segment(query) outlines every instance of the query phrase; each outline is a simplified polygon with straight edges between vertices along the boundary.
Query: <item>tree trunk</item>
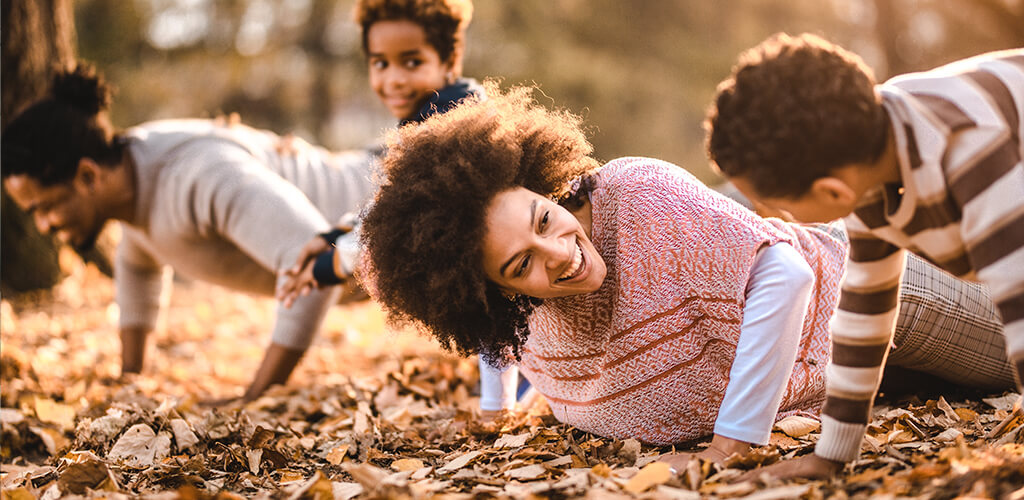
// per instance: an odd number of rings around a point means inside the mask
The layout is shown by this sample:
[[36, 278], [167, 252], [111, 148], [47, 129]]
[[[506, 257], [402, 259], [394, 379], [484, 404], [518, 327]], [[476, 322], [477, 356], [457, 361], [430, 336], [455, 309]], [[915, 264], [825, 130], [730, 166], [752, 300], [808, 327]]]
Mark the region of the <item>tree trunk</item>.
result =
[[[71, 0], [2, 0], [0, 14], [2, 38], [2, 55], [0, 61], [2, 99], [0, 103], [0, 125], [5, 127], [18, 112], [44, 95], [49, 88], [54, 70], [75, 64], [75, 34]], [[18, 291], [52, 287], [61, 277], [56, 244], [53, 238], [38, 233], [32, 220], [27, 216], [3, 192], [0, 216], [0, 279], [5, 289]]]

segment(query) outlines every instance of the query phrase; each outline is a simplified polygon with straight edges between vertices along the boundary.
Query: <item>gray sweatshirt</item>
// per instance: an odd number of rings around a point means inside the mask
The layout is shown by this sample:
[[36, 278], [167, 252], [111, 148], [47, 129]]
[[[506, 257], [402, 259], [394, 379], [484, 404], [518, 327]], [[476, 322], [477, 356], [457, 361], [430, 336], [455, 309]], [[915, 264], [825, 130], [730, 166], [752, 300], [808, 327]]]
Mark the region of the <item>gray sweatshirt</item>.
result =
[[[238, 125], [223, 125], [207, 120], [169, 120], [145, 123], [126, 131], [134, 167], [136, 190], [136, 209], [133, 221], [122, 224], [123, 232], [115, 262], [116, 299], [120, 309], [120, 326], [154, 328], [166, 281], [162, 279], [164, 265], [185, 276], [244, 292], [273, 295], [280, 271], [292, 266], [302, 246], [317, 233], [326, 231], [347, 212], [358, 211], [375, 192], [372, 155], [364, 152], [332, 153], [295, 138], [284, 139], [272, 133]], [[337, 292], [325, 289], [298, 299], [289, 310], [279, 304], [272, 336], [273, 342], [292, 348], [308, 347], [330, 305], [337, 299]]]

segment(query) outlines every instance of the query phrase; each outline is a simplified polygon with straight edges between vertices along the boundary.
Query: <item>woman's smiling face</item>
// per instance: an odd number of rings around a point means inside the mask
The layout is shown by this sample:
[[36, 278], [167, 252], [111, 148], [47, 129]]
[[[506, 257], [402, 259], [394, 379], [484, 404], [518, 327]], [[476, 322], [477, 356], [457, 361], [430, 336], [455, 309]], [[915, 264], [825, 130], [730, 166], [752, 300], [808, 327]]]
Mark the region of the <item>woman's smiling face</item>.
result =
[[488, 207], [485, 218], [485, 232], [482, 248], [484, 270], [487, 277], [506, 291], [541, 298], [551, 298], [595, 292], [600, 287], [607, 273], [606, 265], [588, 236], [590, 228], [584, 228], [576, 217], [563, 207], [536, 193], [520, 187], [504, 191], [495, 196]]

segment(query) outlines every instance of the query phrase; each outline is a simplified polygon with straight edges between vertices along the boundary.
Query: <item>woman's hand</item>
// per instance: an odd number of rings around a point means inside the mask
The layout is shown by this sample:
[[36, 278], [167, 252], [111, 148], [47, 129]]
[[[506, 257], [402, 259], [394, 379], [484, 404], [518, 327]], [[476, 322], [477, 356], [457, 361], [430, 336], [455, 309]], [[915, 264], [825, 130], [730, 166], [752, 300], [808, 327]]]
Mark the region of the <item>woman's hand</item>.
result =
[[722, 436], [715, 434], [709, 447], [702, 451], [697, 453], [684, 453], [662, 456], [659, 461], [668, 463], [676, 473], [685, 471], [688, 463], [692, 460], [699, 459], [710, 461], [719, 464], [729, 457], [734, 454], [746, 454], [750, 449], [751, 444]]
[[503, 410], [480, 410], [478, 420], [483, 423], [488, 423], [492, 422], [505, 412]]
[[277, 291], [277, 299], [283, 302], [286, 307], [290, 307], [298, 297], [307, 295], [319, 285], [313, 276], [313, 267], [317, 256], [329, 250], [332, 246], [322, 237], [317, 235], [303, 246], [295, 264], [283, 273], [285, 280]]

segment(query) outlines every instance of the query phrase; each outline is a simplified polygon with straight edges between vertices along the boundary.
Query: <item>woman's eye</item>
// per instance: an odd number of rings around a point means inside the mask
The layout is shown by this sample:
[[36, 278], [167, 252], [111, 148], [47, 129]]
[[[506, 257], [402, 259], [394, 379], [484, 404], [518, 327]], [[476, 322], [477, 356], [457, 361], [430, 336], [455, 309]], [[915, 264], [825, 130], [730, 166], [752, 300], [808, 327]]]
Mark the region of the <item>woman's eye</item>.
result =
[[542, 232], [547, 226], [549, 221], [550, 211], [545, 211], [540, 222], [539, 227]]
[[530, 256], [526, 256], [523, 260], [518, 269], [517, 270], [517, 274], [516, 272], [517, 277], [522, 276], [525, 272], [528, 266], [531, 259], [531, 257]]

